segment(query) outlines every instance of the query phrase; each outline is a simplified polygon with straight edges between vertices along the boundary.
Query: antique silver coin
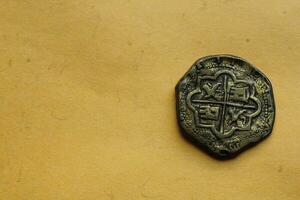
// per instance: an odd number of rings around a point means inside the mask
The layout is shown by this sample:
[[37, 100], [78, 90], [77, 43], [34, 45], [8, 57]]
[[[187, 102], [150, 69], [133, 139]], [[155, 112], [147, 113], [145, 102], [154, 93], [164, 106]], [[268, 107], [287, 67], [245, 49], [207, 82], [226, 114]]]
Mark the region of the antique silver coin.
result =
[[229, 158], [233, 157], [243, 150], [259, 142], [270, 134], [273, 127], [275, 116], [275, 107], [273, 93], [271, 83], [265, 75], [248, 62], [241, 58], [230, 55], [216, 55], [202, 58], [195, 62], [187, 72], [180, 80], [176, 86], [176, 99], [177, 119], [184, 135], [196, 144], [218, 158]]

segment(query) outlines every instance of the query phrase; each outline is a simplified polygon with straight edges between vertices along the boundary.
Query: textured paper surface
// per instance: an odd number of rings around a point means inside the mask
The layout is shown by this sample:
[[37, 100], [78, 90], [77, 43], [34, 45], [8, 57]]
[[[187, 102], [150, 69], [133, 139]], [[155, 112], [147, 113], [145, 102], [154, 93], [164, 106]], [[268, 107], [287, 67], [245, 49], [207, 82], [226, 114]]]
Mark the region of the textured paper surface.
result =
[[[300, 200], [300, 142], [299, 123], [300, 109], [299, 105], [300, 71], [300, 4], [298, 0], [263, 0], [256, 1], [218, 0], [164, 0], [136, 0], [120, 1], [110, 0], [20, 1], [14, 0], [6, 1], [2, 0], [0, 10], [0, 200], [91, 200], [144, 199], [237, 200], [241, 199], [274, 200]], [[254, 148], [248, 150], [233, 160], [219, 161], [212, 158], [192, 145], [181, 137], [176, 120], [174, 86], [197, 58], [212, 54], [232, 54], [245, 58], [266, 74], [273, 84], [277, 109], [275, 125], [272, 135]]]

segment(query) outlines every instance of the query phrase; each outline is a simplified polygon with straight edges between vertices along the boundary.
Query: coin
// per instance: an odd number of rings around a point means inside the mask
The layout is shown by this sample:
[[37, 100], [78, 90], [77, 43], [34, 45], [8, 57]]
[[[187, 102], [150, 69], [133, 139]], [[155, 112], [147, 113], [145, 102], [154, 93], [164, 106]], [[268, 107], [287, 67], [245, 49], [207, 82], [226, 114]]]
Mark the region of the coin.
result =
[[230, 55], [216, 55], [202, 58], [196, 61], [183, 77], [180, 80], [176, 86], [176, 101], [177, 119], [184, 135], [193, 142], [209, 153], [218, 158], [232, 158], [242, 151], [266, 138], [272, 132], [275, 116], [275, 105], [271, 83], [263, 73], [244, 59]]

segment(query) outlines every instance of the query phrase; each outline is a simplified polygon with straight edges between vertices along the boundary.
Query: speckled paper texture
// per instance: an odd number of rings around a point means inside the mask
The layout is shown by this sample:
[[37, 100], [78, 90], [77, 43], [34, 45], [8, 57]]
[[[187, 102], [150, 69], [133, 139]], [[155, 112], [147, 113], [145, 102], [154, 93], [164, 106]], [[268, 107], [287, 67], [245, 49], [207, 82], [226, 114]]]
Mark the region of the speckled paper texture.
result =
[[[125, 0], [58, 0], [52, 1], [24, 0], [1, 0], [0, 6], [0, 200], [137, 200], [142, 199], [169, 200], [300, 200], [300, 135], [299, 131], [300, 67], [300, 0], [242, 0]], [[196, 59], [213, 54], [232, 54], [244, 58], [259, 68], [272, 81], [276, 106], [276, 118], [272, 135], [262, 142], [231, 160], [221, 161], [214, 159], [185, 140], [180, 134], [175, 111], [175, 85]]]

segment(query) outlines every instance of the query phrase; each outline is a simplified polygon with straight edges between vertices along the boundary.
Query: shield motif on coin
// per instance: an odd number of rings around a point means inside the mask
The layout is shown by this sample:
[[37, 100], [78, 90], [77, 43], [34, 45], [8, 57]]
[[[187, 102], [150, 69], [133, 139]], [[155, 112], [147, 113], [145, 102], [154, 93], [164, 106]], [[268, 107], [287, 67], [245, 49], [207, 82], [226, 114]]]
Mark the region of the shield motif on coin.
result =
[[272, 87], [270, 81], [260, 71], [243, 59], [229, 55], [218, 55], [203, 58], [197, 61], [183, 77], [178, 83], [176, 87], [177, 115], [178, 121], [185, 135], [197, 144], [204, 148], [210, 153], [220, 158], [228, 158], [235, 155], [242, 150], [258, 142], [271, 133], [274, 121], [275, 113], [275, 108]]

